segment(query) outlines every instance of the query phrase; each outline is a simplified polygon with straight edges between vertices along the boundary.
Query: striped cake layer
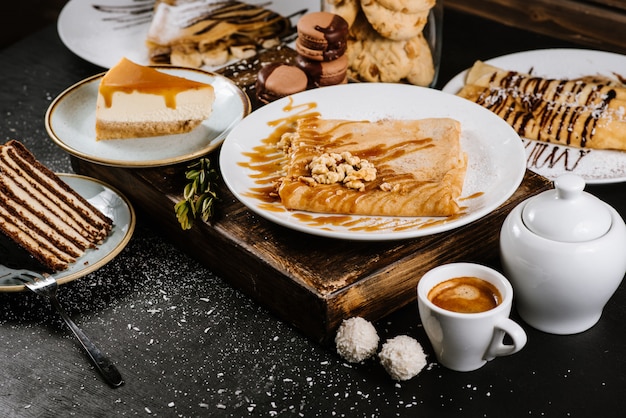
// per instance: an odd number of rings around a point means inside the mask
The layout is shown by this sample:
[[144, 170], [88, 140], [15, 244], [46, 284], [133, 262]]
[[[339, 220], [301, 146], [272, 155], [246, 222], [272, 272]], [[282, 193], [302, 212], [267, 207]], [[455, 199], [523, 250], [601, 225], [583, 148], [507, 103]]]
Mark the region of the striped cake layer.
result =
[[13, 140], [0, 147], [0, 230], [45, 266], [53, 271], [64, 270], [89, 248], [94, 248], [108, 236], [112, 228], [112, 221], [72, 189], [50, 170], [36, 160], [32, 153], [18, 141]]

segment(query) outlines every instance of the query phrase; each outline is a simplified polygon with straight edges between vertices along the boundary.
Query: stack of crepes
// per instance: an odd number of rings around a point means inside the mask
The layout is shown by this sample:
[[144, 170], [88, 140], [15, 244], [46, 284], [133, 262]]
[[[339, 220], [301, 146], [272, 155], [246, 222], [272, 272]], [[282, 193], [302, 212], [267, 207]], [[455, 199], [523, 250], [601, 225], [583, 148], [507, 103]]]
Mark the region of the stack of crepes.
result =
[[248, 58], [255, 55], [259, 48], [267, 48], [279, 44], [282, 38], [295, 32], [289, 19], [259, 5], [254, 5], [239, 1], [191, 0], [156, 0], [154, 13], [146, 41], [152, 63], [165, 63], [187, 67], [216, 66], [223, 65], [230, 60]]
[[296, 131], [283, 136], [282, 145], [287, 155], [285, 173], [278, 188], [278, 193], [284, 206], [289, 209], [323, 213], [394, 216], [451, 216], [461, 212], [457, 199], [461, 196], [467, 167], [467, 157], [460, 144], [461, 125], [458, 121], [448, 118], [433, 118], [414, 120], [385, 119], [373, 122], [363, 121], [323, 119], [316, 116], [298, 119]]
[[481, 105], [497, 114], [514, 128], [520, 136], [530, 139], [555, 143], [581, 148], [626, 150], [626, 87], [619, 81], [602, 77], [590, 76], [572, 80], [544, 78], [523, 73], [501, 69], [478, 60], [468, 72], [465, 85], [457, 94]]

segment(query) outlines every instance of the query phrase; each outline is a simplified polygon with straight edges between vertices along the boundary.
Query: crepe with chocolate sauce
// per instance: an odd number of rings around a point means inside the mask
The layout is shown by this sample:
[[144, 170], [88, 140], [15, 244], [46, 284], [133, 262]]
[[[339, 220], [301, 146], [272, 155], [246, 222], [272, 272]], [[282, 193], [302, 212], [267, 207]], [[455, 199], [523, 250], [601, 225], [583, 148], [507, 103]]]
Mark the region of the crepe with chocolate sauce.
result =
[[626, 150], [626, 87], [616, 80], [591, 76], [573, 80], [544, 78], [518, 72], [505, 70], [482, 62], [478, 60], [468, 72], [465, 85], [457, 94], [479, 104], [497, 114], [514, 128], [518, 134], [526, 138], [583, 148]]
[[182, 0], [158, 0], [155, 4], [153, 17], [146, 39], [151, 63], [165, 63], [187, 67], [215, 66], [225, 64], [228, 60], [248, 58], [255, 55], [259, 48], [268, 48], [279, 44], [283, 38], [295, 32], [289, 19], [260, 5], [254, 5], [238, 1]]

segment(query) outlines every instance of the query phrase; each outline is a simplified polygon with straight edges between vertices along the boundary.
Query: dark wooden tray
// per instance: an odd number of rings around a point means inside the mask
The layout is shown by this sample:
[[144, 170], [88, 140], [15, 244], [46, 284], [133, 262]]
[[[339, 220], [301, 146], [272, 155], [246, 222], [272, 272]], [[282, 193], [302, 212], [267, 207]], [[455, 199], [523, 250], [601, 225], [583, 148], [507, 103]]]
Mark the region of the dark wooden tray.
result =
[[182, 197], [186, 164], [160, 168], [123, 168], [103, 166], [72, 157], [72, 164], [75, 172], [100, 179], [117, 188], [129, 198], [141, 216], [151, 217], [156, 227], [179, 248], [199, 260], [230, 283], [315, 340], [324, 342], [331, 338], [342, 319], [359, 315], [374, 321], [415, 300], [417, 283], [423, 273], [440, 264], [458, 261], [487, 262], [497, 257], [499, 232], [504, 219], [510, 210], [527, 197], [551, 187], [551, 183], [543, 177], [528, 171], [521, 186], [508, 201], [485, 218], [452, 231], [415, 239], [381, 242], [348, 241], [307, 235], [275, 224], [257, 216], [248, 210], [221, 184], [219, 190], [221, 198], [212, 224], [197, 222], [191, 230], [182, 230], [175, 216], [173, 207]]
[[[374, 321], [415, 300], [417, 282], [423, 273], [439, 264], [457, 261], [487, 262], [497, 257], [499, 232], [505, 217], [511, 209], [527, 197], [551, 187], [549, 180], [528, 171], [522, 185], [510, 199], [487, 217], [453, 231], [423, 238], [385, 242], [346, 241], [308, 235], [275, 224], [255, 215], [236, 199], [222, 182], [219, 189], [221, 200], [211, 224], [199, 222], [189, 231], [182, 230], [175, 216], [174, 205], [182, 198], [187, 164], [155, 168], [122, 168], [103, 166], [72, 157], [72, 165], [76, 172], [100, 179], [117, 188], [129, 198], [139, 213], [150, 217], [158, 229], [180, 249], [193, 256], [241, 290], [310, 337], [321, 342], [330, 339], [343, 319], [359, 315]], [[254, 86], [256, 75], [263, 64], [274, 61], [291, 63], [296, 52], [286, 47], [278, 47], [264, 52], [259, 56], [226, 67], [218, 72], [233, 80], [250, 97], [253, 110], [262, 105], [256, 100]], [[213, 162], [217, 165], [219, 151], [212, 154]]]

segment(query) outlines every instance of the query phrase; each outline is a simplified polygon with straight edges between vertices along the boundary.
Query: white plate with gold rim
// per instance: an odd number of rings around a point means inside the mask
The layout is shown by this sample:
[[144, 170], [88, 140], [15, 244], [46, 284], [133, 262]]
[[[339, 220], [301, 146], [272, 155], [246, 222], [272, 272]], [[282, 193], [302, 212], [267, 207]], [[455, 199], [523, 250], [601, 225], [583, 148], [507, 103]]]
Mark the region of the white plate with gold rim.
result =
[[[75, 280], [95, 271], [110, 261], [124, 249], [130, 240], [135, 229], [136, 219], [134, 210], [128, 199], [115, 189], [99, 180], [84, 176], [72, 174], [58, 174], [59, 177], [79, 194], [112, 220], [114, 225], [111, 233], [104, 242], [94, 249], [89, 249], [64, 271], [51, 274], [61, 284]], [[0, 265], [0, 292], [17, 292], [26, 289], [20, 282], [12, 279], [2, 279], [4, 266]], [[12, 266], [16, 268], [21, 268], [21, 266]]]
[[109, 166], [138, 167], [148, 167], [161, 166], [188, 161], [204, 155], [217, 148], [223, 141], [230, 130], [250, 112], [251, 106], [248, 96], [230, 80], [223, 76], [198, 69], [184, 68], [165, 65], [152, 67], [165, 73], [209, 84], [214, 87], [215, 99], [211, 116], [190, 132], [183, 134], [158, 136], [145, 138], [95, 141], [95, 116], [98, 88], [104, 72], [87, 78], [66, 89], [50, 104], [45, 116], [45, 126], [50, 137], [62, 148], [71, 154], [85, 160]]
[[[484, 217], [507, 200], [519, 186], [525, 173], [524, 151], [519, 137], [510, 126], [494, 114], [480, 106], [455, 96], [428, 88], [399, 84], [371, 83], [355, 83], [309, 90], [271, 103], [253, 112], [229, 133], [220, 150], [220, 163], [221, 173], [229, 190], [249, 209], [272, 222], [306, 233], [334, 238], [356, 240], [390, 240], [412, 238], [448, 231]], [[468, 169], [460, 204], [466, 208], [461, 215], [449, 218], [395, 217], [317, 214], [299, 211], [288, 211], [278, 202], [270, 202], [258, 196], [258, 189], [271, 188], [272, 183], [257, 176], [258, 172], [245, 166], [253, 163], [251, 156], [266, 139], [272, 136], [281, 120], [289, 119], [307, 106], [314, 106], [323, 118], [332, 118], [358, 120], [376, 120], [385, 118], [414, 119], [433, 117], [449, 117], [460, 121], [462, 127], [461, 144], [468, 157]]]
[[[553, 181], [562, 174], [571, 173], [581, 176], [588, 184], [613, 183], [626, 181], [626, 152], [618, 151], [583, 149], [522, 138], [527, 158], [527, 168]], [[542, 77], [569, 79], [592, 75], [605, 76], [611, 78], [622, 77], [622, 81], [626, 76], [626, 55], [600, 51], [579, 49], [544, 49], [520, 52], [485, 60], [485, 62], [503, 69], [523, 72]], [[455, 94], [463, 87], [468, 70], [465, 70], [450, 80], [443, 88], [444, 92]]]

